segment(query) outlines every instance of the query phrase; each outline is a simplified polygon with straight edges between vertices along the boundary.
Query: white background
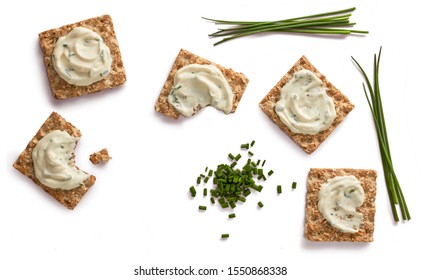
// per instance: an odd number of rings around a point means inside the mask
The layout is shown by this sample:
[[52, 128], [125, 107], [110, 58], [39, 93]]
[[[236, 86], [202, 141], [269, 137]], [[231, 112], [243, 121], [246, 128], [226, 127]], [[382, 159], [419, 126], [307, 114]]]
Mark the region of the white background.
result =
[[[196, 268], [218, 268], [221, 275], [202, 279], [240, 278], [226, 275], [229, 266], [287, 266], [288, 272], [284, 279], [323, 279], [388, 278], [415, 279], [419, 264], [418, 253], [421, 248], [420, 197], [419, 105], [420, 101], [419, 75], [418, 12], [413, 1], [312, 1], [308, 0], [224, 1], [152, 1], [140, 3], [122, 0], [74, 1], [3, 1], [1, 9], [1, 116], [2, 120], [0, 186], [0, 279], [147, 279], [132, 274], [138, 266], [167, 268], [192, 266]], [[39, 32], [103, 14], [110, 14], [113, 19], [127, 75], [127, 81], [122, 87], [96, 94], [63, 101], [54, 100], [49, 88], [38, 40]], [[374, 242], [369, 244], [310, 243], [304, 239], [306, 177], [310, 167], [367, 168], [378, 170], [378, 190]], [[268, 119], [258, 107], [260, 101], [275, 84], [303, 54], [357, 106], [316, 152], [308, 156]], [[52, 110], [56, 111], [81, 130], [83, 135], [77, 147], [77, 163], [80, 168], [96, 176], [98, 180], [74, 211], [67, 210], [11, 166]], [[171, 120], [155, 112], [154, 105], [174, 60], [181, 47], [215, 62], [245, 74], [251, 80], [235, 114], [225, 115], [209, 106], [190, 119]], [[226, 161], [226, 154], [239, 152], [239, 145], [255, 139], [254, 157], [267, 160], [266, 167], [275, 171], [260, 194], [250, 196], [247, 203], [235, 209], [237, 219], [227, 220], [228, 212], [212, 205], [199, 194], [193, 201], [187, 191], [207, 165], [211, 168]], [[344, 38], [325, 38], [296, 35], [264, 35], [245, 38], [215, 47], [207, 34], [216, 30], [214, 25], [201, 19], [201, 16], [225, 19], [273, 20], [342, 9], [357, 6], [352, 18], [357, 23], [356, 28], [370, 31], [369, 35]], [[394, 164], [413, 218], [410, 222], [397, 224], [393, 221], [385, 185], [373, 122], [362, 89], [362, 77], [351, 60], [352, 54], [370, 74], [373, 57], [383, 45], [380, 80]], [[88, 161], [89, 154], [107, 146], [113, 159], [105, 166], [94, 166]], [[205, 214], [196, 210], [199, 204], [209, 205]], [[283, 194], [278, 196], [275, 189], [278, 184], [283, 184]], [[232, 237], [221, 241], [220, 234], [228, 232]], [[297, 189], [292, 191], [289, 184], [297, 182]], [[259, 199], [266, 205], [257, 209]], [[174, 276], [167, 279], [186, 279]], [[148, 279], [162, 279], [157, 276]]]

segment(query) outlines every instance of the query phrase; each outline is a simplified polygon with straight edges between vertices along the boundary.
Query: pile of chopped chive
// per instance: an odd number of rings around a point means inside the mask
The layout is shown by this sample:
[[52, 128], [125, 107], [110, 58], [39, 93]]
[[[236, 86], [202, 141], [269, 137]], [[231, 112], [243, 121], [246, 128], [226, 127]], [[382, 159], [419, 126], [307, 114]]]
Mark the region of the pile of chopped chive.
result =
[[[219, 164], [215, 170], [209, 169], [206, 167], [205, 172], [201, 174], [197, 177], [196, 184], [199, 185], [203, 182], [206, 184], [212, 177], [213, 188], [209, 190], [210, 196], [210, 200], [212, 204], [218, 203], [222, 208], [229, 208], [234, 209], [239, 202], [244, 203], [252, 191], [262, 192], [263, 187], [258, 181], [264, 181], [275, 172], [272, 170], [266, 173], [263, 168], [266, 161], [257, 160], [256, 162], [251, 159], [255, 155], [250, 149], [254, 146], [255, 142], [254, 139], [251, 143], [241, 144], [240, 149], [247, 152], [248, 160], [242, 168], [238, 168], [237, 165], [242, 156], [241, 152], [234, 156], [231, 152], [228, 155], [229, 163]], [[192, 197], [196, 197], [196, 190], [194, 186], [190, 186], [190, 190]], [[204, 187], [203, 195], [207, 197], [208, 189]]]
[[346, 27], [351, 27], [357, 24], [349, 21], [353, 11], [357, 8], [353, 7], [347, 9], [336, 11], [317, 14], [299, 17], [281, 20], [269, 21], [241, 21], [219, 20], [202, 17], [203, 19], [208, 20], [216, 24], [223, 24], [229, 26], [226, 28], [220, 28], [215, 32], [208, 35], [212, 37], [224, 38], [214, 44], [214, 46], [230, 40], [259, 33], [275, 32], [282, 33], [303, 33], [321, 35], [343, 35], [343, 36], [355, 33], [358, 34], [368, 34], [368, 31], [349, 29]]
[[380, 48], [378, 56], [374, 54], [374, 61], [373, 66], [374, 70], [373, 85], [371, 84], [369, 79], [361, 65], [352, 57], [351, 57], [363, 75], [368, 88], [369, 94], [367, 91], [366, 85], [363, 84], [364, 92], [373, 117], [378, 139], [384, 173], [385, 180], [394, 219], [397, 223], [400, 220], [396, 209], [396, 205], [400, 206], [401, 213], [403, 220], [410, 220], [411, 218], [405, 199], [393, 167], [385, 120], [383, 107], [380, 93], [379, 78], [379, 67], [382, 47]]

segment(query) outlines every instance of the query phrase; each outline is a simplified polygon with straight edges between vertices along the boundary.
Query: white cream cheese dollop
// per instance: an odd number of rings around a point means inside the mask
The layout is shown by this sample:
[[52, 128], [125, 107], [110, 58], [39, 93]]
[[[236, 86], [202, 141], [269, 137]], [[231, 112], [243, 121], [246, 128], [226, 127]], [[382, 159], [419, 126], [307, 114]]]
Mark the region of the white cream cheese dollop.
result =
[[275, 106], [275, 111], [282, 121], [292, 132], [296, 133], [314, 135], [329, 128], [336, 117], [336, 113], [333, 99], [328, 96], [321, 80], [314, 75], [311, 71], [304, 69], [294, 73], [292, 79], [281, 88], [281, 94], [280, 99]]
[[32, 152], [32, 157], [34, 165], [35, 175], [41, 183], [50, 188], [68, 190], [81, 186], [84, 180], [88, 179], [90, 175], [80, 170], [75, 166], [74, 157], [74, 151], [76, 143], [79, 139], [71, 136], [65, 131], [55, 130], [48, 133], [37, 143]]
[[82, 27], [76, 27], [65, 36], [59, 38], [56, 43], [53, 53], [53, 64], [54, 68], [61, 78], [70, 84], [80, 86], [86, 86], [104, 79], [111, 71], [112, 58], [108, 47], [104, 42], [100, 35], [90, 29]]
[[325, 183], [321, 185], [318, 197], [318, 208], [326, 220], [334, 227], [344, 232], [351, 233], [357, 232], [363, 220], [363, 214], [355, 210], [362, 205], [365, 199], [365, 193], [360, 183], [356, 177], [351, 175], [352, 176], [338, 176], [330, 179]]
[[220, 70], [215, 65], [207, 65], [191, 64], [179, 69], [176, 73], [174, 79], [174, 85], [168, 97], [169, 103], [180, 113], [186, 117], [190, 117], [201, 108], [210, 105], [222, 111], [227, 114], [232, 112], [233, 98], [233, 94], [230, 86]]

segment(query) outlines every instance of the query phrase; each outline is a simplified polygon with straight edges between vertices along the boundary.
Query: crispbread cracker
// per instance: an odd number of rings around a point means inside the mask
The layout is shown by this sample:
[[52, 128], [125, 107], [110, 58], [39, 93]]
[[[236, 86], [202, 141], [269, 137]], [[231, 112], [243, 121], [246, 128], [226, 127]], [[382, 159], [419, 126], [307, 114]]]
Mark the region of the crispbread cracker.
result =
[[68, 132], [72, 136], [77, 138], [81, 137], [81, 133], [78, 129], [68, 122], [56, 112], [52, 112], [51, 114], [28, 144], [25, 150], [20, 155], [13, 165], [16, 169], [29, 178], [53, 197], [59, 202], [69, 209], [73, 210], [85, 194], [95, 182], [96, 178], [92, 175], [84, 181], [82, 186], [69, 190], [56, 189], [50, 188], [44, 185], [36, 178], [34, 168], [32, 157], [32, 152], [39, 140], [49, 132], [55, 130], [60, 130]]
[[170, 94], [174, 81], [175, 75], [178, 69], [190, 64], [200, 64], [204, 65], [211, 64], [217, 67], [221, 71], [231, 88], [234, 95], [232, 113], [236, 110], [244, 92], [248, 83], [248, 78], [242, 73], [236, 72], [231, 69], [226, 68], [212, 62], [196, 55], [186, 50], [181, 49], [174, 63], [165, 83], [157, 100], [155, 106], [156, 111], [174, 119], [178, 119], [181, 114], [168, 102], [168, 95]]
[[[354, 105], [349, 101], [347, 97], [343, 94], [320, 73], [309, 61], [305, 56], [302, 56], [294, 65], [268, 93], [259, 104], [259, 106], [264, 113], [282, 130], [306, 152], [310, 154], [316, 150], [320, 145], [344, 119], [349, 112], [354, 108]], [[329, 128], [314, 135], [299, 134], [293, 132], [284, 124], [276, 113], [275, 108], [276, 103], [279, 101], [282, 87], [292, 78], [294, 73], [302, 69], [306, 69], [314, 73], [323, 83], [326, 89], [327, 94], [333, 98], [337, 116], [332, 124]]]
[[[363, 169], [324, 169], [312, 168], [309, 172], [307, 182], [306, 210], [305, 219], [305, 238], [311, 241], [336, 241], [359, 242], [372, 242], [373, 240], [375, 213], [376, 207], [375, 203], [376, 195], [376, 183], [377, 173], [375, 170]], [[361, 207], [356, 210], [363, 214], [363, 221], [358, 233], [345, 233], [331, 226], [318, 209], [318, 195], [321, 185], [331, 178], [338, 176], [345, 176], [348, 175], [354, 175], [359, 181], [365, 193], [365, 200]]]
[[[60, 99], [64, 99], [97, 92], [101, 91], [105, 89], [112, 88], [123, 84], [126, 80], [126, 76], [120, 51], [112, 20], [109, 15], [105, 15], [93, 18], [46, 31], [39, 34], [40, 45], [44, 55], [44, 63], [46, 67], [48, 77], [50, 84], [51, 90], [55, 98]], [[112, 62], [110, 74], [104, 79], [87, 86], [77, 86], [69, 84], [58, 75], [53, 66], [52, 56], [56, 42], [59, 38], [67, 34], [76, 27], [85, 27], [94, 31], [100, 35], [110, 50], [112, 58]]]

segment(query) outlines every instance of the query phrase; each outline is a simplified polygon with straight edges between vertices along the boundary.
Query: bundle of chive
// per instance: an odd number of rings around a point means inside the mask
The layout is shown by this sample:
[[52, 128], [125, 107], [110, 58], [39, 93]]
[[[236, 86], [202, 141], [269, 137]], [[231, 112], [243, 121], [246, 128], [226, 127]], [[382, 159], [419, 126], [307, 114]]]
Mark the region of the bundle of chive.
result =
[[317, 35], [339, 35], [362, 34], [368, 34], [368, 31], [349, 29], [348, 28], [357, 24], [349, 21], [353, 11], [357, 8], [353, 7], [347, 9], [311, 15], [282, 20], [270, 21], [240, 21], [220, 20], [203, 17], [202, 18], [219, 25], [228, 25], [228, 28], [219, 28], [216, 32], [209, 34], [209, 37], [216, 38], [224, 38], [213, 45], [215, 46], [233, 39], [260, 33], [276, 32], [281, 33], [303, 33]]
[[410, 214], [402, 191], [393, 167], [385, 120], [380, 92], [379, 79], [379, 67], [382, 47], [380, 50], [378, 56], [374, 55], [374, 73], [373, 86], [370, 81], [361, 65], [352, 57], [351, 57], [363, 75], [368, 88], [369, 94], [368, 94], [365, 83], [363, 86], [364, 92], [369, 106], [372, 113], [376, 129], [384, 173], [385, 180], [391, 205], [394, 219], [396, 222], [400, 220], [396, 209], [396, 205], [400, 206], [401, 213], [403, 220], [410, 220]]

